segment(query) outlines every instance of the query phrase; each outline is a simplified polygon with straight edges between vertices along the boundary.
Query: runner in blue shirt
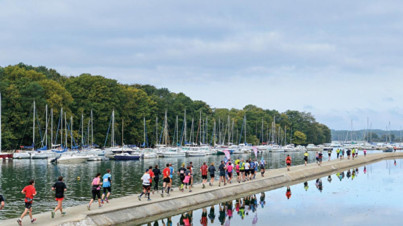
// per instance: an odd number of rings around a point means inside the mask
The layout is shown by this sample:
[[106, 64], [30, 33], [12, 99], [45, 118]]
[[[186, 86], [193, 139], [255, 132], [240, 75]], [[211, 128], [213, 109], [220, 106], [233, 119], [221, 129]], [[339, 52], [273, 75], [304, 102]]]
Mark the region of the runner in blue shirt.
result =
[[[112, 171], [109, 169], [107, 169], [107, 173], [102, 177], [103, 183], [103, 188], [102, 201], [102, 205], [104, 202], [104, 198], [107, 203], [109, 203], [109, 201], [108, 201], [111, 191], [111, 181], [112, 183], [111, 177], [112, 177], [110, 173]], [[106, 198], [105, 196], [106, 194]]]

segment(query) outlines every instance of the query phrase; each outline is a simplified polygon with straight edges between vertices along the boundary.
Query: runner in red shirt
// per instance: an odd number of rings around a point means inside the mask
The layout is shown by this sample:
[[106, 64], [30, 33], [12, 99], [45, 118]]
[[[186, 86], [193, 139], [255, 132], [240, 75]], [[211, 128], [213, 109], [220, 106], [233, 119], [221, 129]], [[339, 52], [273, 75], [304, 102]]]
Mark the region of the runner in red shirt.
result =
[[35, 185], [35, 181], [33, 179], [29, 181], [29, 185], [25, 187], [24, 188], [21, 192], [21, 193], [25, 195], [25, 209], [23, 213], [20, 218], [20, 219], [17, 220], [17, 222], [20, 226], [22, 225], [22, 221], [25, 215], [29, 212], [30, 220], [31, 218], [31, 223], [34, 223], [36, 220], [36, 218], [33, 218], [32, 213], [32, 205], [34, 196], [37, 194], [34, 185]]
[[202, 186], [204, 190], [205, 187], [206, 182], [207, 184], [207, 179], [208, 165], [207, 167], [206, 162], [204, 162], [200, 169], [200, 170], [202, 177]]
[[[148, 192], [149, 194], [152, 186], [152, 182], [155, 177], [155, 175], [153, 171], [153, 167], [151, 165], [149, 168], [150, 182], [150, 190]], [[154, 194], [154, 191], [152, 191], [152, 194]]]
[[169, 164], [170, 163], [166, 164], [166, 168], [164, 168], [163, 173], [163, 186], [162, 190], [161, 197], [164, 197], [163, 192], [164, 194], [164, 189], [167, 188], [166, 193], [167, 191], [168, 197], [169, 195], [169, 186], [168, 186], [170, 182], [170, 171]]

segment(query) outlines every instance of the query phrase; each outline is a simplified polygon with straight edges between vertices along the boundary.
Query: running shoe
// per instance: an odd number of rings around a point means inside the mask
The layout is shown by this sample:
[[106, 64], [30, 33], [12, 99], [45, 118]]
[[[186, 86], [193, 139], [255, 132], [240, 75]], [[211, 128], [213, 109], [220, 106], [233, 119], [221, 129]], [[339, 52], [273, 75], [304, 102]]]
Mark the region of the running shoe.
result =
[[107, 198], [105, 199], [106, 203], [109, 203], [109, 200]]
[[51, 213], [51, 218], [54, 218], [55, 216], [55, 212], [53, 210]]
[[205, 188], [205, 184], [203, 184], [202, 186], [203, 190]]
[[90, 210], [90, 206], [88, 204], [87, 209]]
[[32, 225], [36, 220], [36, 218], [33, 218], [31, 221]]
[[151, 201], [150, 197], [149, 199], [148, 197], [148, 201]]
[[165, 194], [161, 193], [161, 197], [164, 197], [164, 195]]
[[192, 190], [189, 190], [189, 192], [192, 192]]
[[63, 212], [61, 213], [63, 217], [66, 215], [66, 212]]
[[104, 200], [101, 200], [101, 204], [104, 204]]
[[22, 226], [22, 222], [19, 218], [17, 221], [17, 223], [20, 225], [18, 226]]
[[138, 196], [138, 200], [141, 201], [141, 196]]

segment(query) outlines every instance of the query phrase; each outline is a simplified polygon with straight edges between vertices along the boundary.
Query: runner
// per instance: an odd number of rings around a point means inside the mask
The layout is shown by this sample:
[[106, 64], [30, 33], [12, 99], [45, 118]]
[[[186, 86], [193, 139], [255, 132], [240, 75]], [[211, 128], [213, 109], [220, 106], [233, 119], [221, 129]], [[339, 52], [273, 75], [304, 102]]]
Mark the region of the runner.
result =
[[202, 214], [200, 222], [202, 224], [200, 225], [207, 226], [207, 209], [205, 208], [202, 209]]
[[231, 183], [232, 178], [232, 175], [233, 167], [231, 163], [232, 162], [229, 162], [227, 167], [228, 181], [231, 185], [232, 181]]
[[339, 147], [336, 151], [337, 157], [337, 159], [339, 159], [340, 151]]
[[159, 165], [155, 165], [155, 168], [153, 169], [154, 177], [154, 183], [155, 181], [153, 191], [157, 191], [158, 193], [159, 182], [159, 178], [161, 174], [161, 172], [158, 166]]
[[[151, 191], [152, 186], [152, 182], [155, 177], [152, 167], [153, 166], [149, 166], [149, 168], [148, 172], [150, 176], [150, 183], [149, 194]], [[152, 191], [153, 195], [154, 193], [154, 191]]]
[[366, 157], [367, 152], [368, 151], [364, 149], [364, 157]]
[[25, 215], [29, 212], [29, 216], [31, 220], [31, 223], [34, 223], [36, 220], [36, 218], [33, 218], [32, 213], [32, 206], [34, 195], [35, 197], [37, 193], [35, 187], [35, 182], [32, 178], [29, 182], [29, 185], [25, 187], [24, 188], [21, 192], [21, 193], [25, 195], [25, 209], [23, 213], [19, 219], [18, 218], [17, 222], [20, 226], [22, 225], [22, 221]]
[[304, 157], [305, 166], [307, 166], [309, 153], [306, 151], [305, 150]]
[[190, 169], [190, 186], [192, 187], [194, 181], [192, 180], [194, 179], [193, 176], [193, 166], [192, 162], [189, 163]]
[[323, 154], [321, 150], [318, 155], [319, 157], [319, 164], [318, 162], [319, 166], [321, 166], [322, 161], [323, 157]]
[[250, 170], [249, 172], [250, 166], [249, 160], [246, 160], [244, 170], [245, 168], [245, 179], [248, 180], [249, 180], [249, 174]]
[[3, 196], [3, 195], [0, 194], [0, 210], [2, 210], [4, 208], [5, 204], [5, 200]]
[[254, 173], [254, 178], [252, 179], [255, 179], [258, 171], [259, 165], [258, 161], [257, 160], [256, 158], [254, 164], [255, 162], [254, 166], [255, 164]]
[[169, 167], [170, 171], [170, 180], [169, 187], [171, 191], [173, 191], [172, 186], [173, 179], [174, 169], [171, 163], [170, 163]]
[[206, 162], [204, 162], [200, 169], [200, 170], [202, 177], [202, 186], [203, 190], [205, 187], [206, 182], [207, 184], [207, 180], [208, 166], [206, 164]]
[[103, 181], [103, 185], [102, 183], [103, 188], [103, 192], [101, 200], [102, 205], [104, 203], [104, 199], [108, 204], [110, 202], [108, 201], [111, 191], [111, 181], [112, 183], [111, 177], [112, 177], [110, 173], [112, 171], [109, 169], [106, 170], [107, 173], [102, 177]]
[[225, 166], [224, 161], [221, 161], [221, 163], [219, 167], [219, 187], [220, 187], [222, 180], [224, 184], [224, 186], [226, 185], [225, 174], [226, 167]]
[[250, 164], [250, 170], [249, 168], [250, 174], [250, 179], [251, 181], [254, 177], [255, 171], [255, 163], [251, 160], [249, 160]]
[[319, 152], [314, 153], [316, 154], [316, 162], [319, 166]]
[[55, 191], [55, 199], [58, 203], [55, 209], [51, 213], [51, 218], [54, 218], [55, 214], [58, 211], [56, 210], [60, 210], [60, 211], [63, 216], [67, 213], [65, 212], [63, 212], [62, 205], [62, 203], [64, 199], [64, 192], [68, 189], [63, 181], [63, 177], [61, 176], [59, 176], [58, 181], [53, 185], [52, 190], [53, 191]]
[[266, 162], [263, 158], [263, 156], [260, 162], [260, 166], [261, 176], [264, 177], [265, 169]]
[[191, 189], [190, 179], [191, 181], [191, 168], [192, 167], [188, 166], [186, 171], [185, 172], [185, 177], [184, 182], [186, 190], [188, 187], [189, 184], [189, 192], [193, 191]]
[[350, 159], [351, 151], [349, 148], [347, 151], [347, 155], [348, 159]]
[[215, 208], [213, 204], [210, 208], [208, 216], [210, 220], [211, 224], [214, 224], [215, 216]]
[[352, 152], [352, 160], [354, 160], [355, 156], [355, 149], [353, 147]]
[[210, 177], [211, 179], [209, 185], [212, 186], [213, 186], [213, 183], [215, 178], [215, 174], [216, 168], [215, 170], [214, 162], [212, 162], [208, 169], [209, 173], [210, 173]]
[[169, 164], [166, 164], [166, 168], [164, 168], [163, 173], [163, 186], [162, 190], [161, 197], [164, 197], [164, 191], [166, 188], [166, 192], [169, 197], [169, 186], [168, 186], [170, 182], [170, 171]]
[[286, 163], [288, 172], [289, 171], [290, 171], [291, 162], [292, 162], [290, 155], [287, 155], [286, 160], [285, 159]]
[[180, 178], [181, 186], [180, 184], [180, 189], [183, 193], [184, 189], [184, 182], [186, 169], [185, 167], [185, 163], [182, 163], [181, 168], [178, 169], [178, 173]]
[[91, 206], [91, 205], [96, 198], [97, 196], [98, 198], [99, 209], [101, 206], [102, 208], [101, 202], [101, 198], [100, 191], [102, 183], [101, 180], [101, 173], [97, 173], [95, 177], [93, 179], [92, 184], [91, 182], [92, 188], [92, 199], [90, 201], [89, 206], [88, 204], [87, 209], [90, 210]]
[[241, 161], [237, 160], [235, 162], [236, 166], [235, 164], [235, 169], [237, 176], [237, 182], [240, 183], [241, 179], [240, 166], [240, 162]]
[[332, 150], [328, 150], [328, 161], [332, 160], [331, 159]]
[[245, 180], [245, 164], [243, 159], [242, 159], [240, 164], [240, 168], [241, 178], [244, 183]]
[[143, 191], [141, 193], [138, 197], [139, 201], [141, 201], [141, 196], [145, 194], [148, 198], [148, 201], [151, 201], [150, 196], [150, 187], [151, 189], [150, 181], [152, 181], [151, 177], [149, 173], [149, 169], [146, 169], [145, 172], [141, 178], [143, 187]]

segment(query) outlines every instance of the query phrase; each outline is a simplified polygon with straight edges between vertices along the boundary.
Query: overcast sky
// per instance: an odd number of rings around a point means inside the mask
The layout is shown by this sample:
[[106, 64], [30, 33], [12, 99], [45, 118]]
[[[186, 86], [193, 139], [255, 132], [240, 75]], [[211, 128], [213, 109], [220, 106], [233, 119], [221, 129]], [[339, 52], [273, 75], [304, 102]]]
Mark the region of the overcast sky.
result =
[[82, 73], [98, 74], [125, 83], [153, 84], [157, 87], [165, 87], [175, 92], [182, 92], [194, 99], [204, 100], [212, 107], [241, 108], [250, 103], [263, 108], [284, 111], [288, 109], [311, 112], [321, 122], [333, 129], [350, 129], [353, 119], [353, 129], [367, 128], [367, 117], [374, 128], [384, 129], [390, 120], [392, 129], [399, 129], [403, 124], [403, 110], [400, 105], [403, 95], [403, 44], [403, 1], [325, 1], [321, 0], [309, 1], [284, 0], [278, 1], [257, 0], [253, 1], [226, 0], [220, 1], [156, 0], [83, 1], [75, 0], [53, 1], [28, 1], [2, 0], [0, 4], [0, 66], [6, 66], [21, 62], [36, 66], [42, 65], [53, 68], [65, 75], [78, 75]]

